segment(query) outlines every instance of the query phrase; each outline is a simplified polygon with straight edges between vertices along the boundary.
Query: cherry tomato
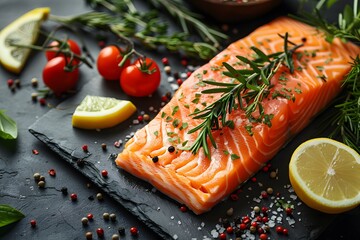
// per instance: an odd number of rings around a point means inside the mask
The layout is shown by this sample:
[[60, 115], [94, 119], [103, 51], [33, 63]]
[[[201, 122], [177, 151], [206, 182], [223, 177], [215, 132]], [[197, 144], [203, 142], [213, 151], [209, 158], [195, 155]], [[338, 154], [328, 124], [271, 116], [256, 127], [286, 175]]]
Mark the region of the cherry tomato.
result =
[[[45, 54], [48, 61], [58, 56], [64, 56], [64, 54], [59, 52], [55, 52], [59, 50], [59, 42], [57, 41], [53, 41], [47, 46], [52, 48], [51, 49], [56, 50], [54, 51], [46, 51]], [[66, 43], [67, 43], [67, 47], [64, 47], [65, 50], [67, 48], [75, 54], [77, 55], [81, 55], [81, 50], [79, 46], [74, 40], [70, 39], [68, 39]], [[74, 59], [74, 63], [78, 64], [81, 61], [78, 59]]]
[[65, 57], [56, 57], [47, 62], [43, 70], [43, 78], [44, 84], [52, 90], [54, 94], [58, 96], [67, 91], [75, 88], [79, 78], [79, 69], [74, 67], [73, 71], [65, 71], [65, 67], [67, 63]]
[[112, 45], [104, 48], [100, 51], [97, 60], [97, 67], [98, 71], [103, 78], [107, 80], [118, 80], [123, 69], [130, 65], [130, 60], [126, 60], [122, 67], [119, 67], [119, 63], [122, 61], [123, 57], [121, 53], [121, 49], [116, 46]]
[[120, 76], [120, 85], [123, 91], [127, 94], [131, 96], [138, 97], [142, 97], [147, 96], [151, 94], [156, 91], [160, 84], [161, 78], [161, 74], [158, 65], [155, 61], [150, 58], [146, 58], [144, 59], [138, 59], [134, 64], [129, 66], [123, 70]]

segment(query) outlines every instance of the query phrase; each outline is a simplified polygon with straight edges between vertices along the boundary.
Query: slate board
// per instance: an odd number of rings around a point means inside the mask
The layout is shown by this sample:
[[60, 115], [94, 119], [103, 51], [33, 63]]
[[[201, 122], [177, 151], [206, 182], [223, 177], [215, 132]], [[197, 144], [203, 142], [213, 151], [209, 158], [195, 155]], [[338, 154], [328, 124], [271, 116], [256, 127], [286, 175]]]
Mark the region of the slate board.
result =
[[[255, 206], [272, 206], [270, 210], [275, 212], [277, 208], [274, 204], [274, 194], [268, 199], [259, 198], [261, 191], [271, 187], [280, 194], [284, 201], [291, 201], [295, 206], [294, 214], [290, 217], [295, 223], [290, 226], [285, 214], [281, 212], [282, 225], [288, 227], [290, 239], [316, 239], [319, 235], [333, 220], [336, 216], [319, 213], [307, 207], [299, 201], [291, 190], [288, 175], [288, 163], [292, 153], [299, 144], [307, 139], [318, 136], [318, 130], [321, 126], [322, 115], [295, 138], [269, 162], [273, 170], [278, 169], [278, 179], [269, 179], [269, 172], [260, 171], [256, 176], [257, 182], [249, 181], [241, 186], [241, 192], [237, 193], [239, 200], [226, 199], [209, 212], [198, 216], [189, 211], [184, 213], [179, 210], [180, 204], [162, 194], [147, 183], [136, 178], [114, 165], [113, 153], [119, 153], [123, 147], [118, 148], [114, 146], [114, 142], [120, 140], [124, 141], [132, 133], [146, 124], [133, 125], [132, 121], [138, 116], [135, 114], [125, 122], [113, 128], [99, 131], [76, 129], [71, 126], [71, 117], [76, 107], [86, 95], [94, 95], [112, 97], [131, 100], [138, 107], [138, 114], [143, 111], [153, 116], [157, 113], [149, 111], [150, 106], [160, 110], [160, 97], [171, 89], [164, 75], [159, 92], [148, 98], [130, 98], [121, 92], [118, 82], [105, 81], [98, 76], [91, 80], [76, 94], [66, 100], [37, 120], [29, 129], [33, 135], [62, 157], [65, 161], [87, 177], [111, 197], [135, 215], [164, 239], [189, 239], [193, 238], [201, 239], [205, 236], [212, 237], [212, 231], [219, 226], [219, 219], [226, 218], [231, 221], [237, 216], [251, 215], [251, 208]], [[109, 177], [105, 178], [101, 176], [101, 172], [104, 168], [109, 172]], [[227, 216], [226, 211], [230, 208], [234, 208], [234, 216]], [[85, 154], [82, 148], [84, 144], [88, 145], [89, 152]], [[271, 234], [277, 238], [286, 237], [276, 234], [273, 227]], [[107, 150], [103, 151], [101, 143], [107, 144]], [[269, 218], [275, 215], [270, 213]]]

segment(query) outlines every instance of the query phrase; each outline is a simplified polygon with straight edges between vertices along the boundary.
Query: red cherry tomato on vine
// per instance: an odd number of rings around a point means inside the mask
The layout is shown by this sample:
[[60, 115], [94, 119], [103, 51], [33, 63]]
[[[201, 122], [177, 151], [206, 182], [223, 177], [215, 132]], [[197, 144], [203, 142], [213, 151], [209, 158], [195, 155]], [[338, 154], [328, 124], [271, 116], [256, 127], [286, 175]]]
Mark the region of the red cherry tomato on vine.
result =
[[113, 45], [104, 48], [100, 51], [97, 60], [97, 67], [98, 71], [103, 78], [107, 80], [118, 80], [123, 69], [130, 65], [130, 60], [126, 60], [122, 67], [119, 66], [119, 63], [122, 61], [123, 57], [121, 53], [121, 49]]
[[142, 97], [147, 96], [151, 94], [156, 91], [160, 84], [161, 79], [161, 75], [160, 70], [157, 63], [153, 60], [149, 58], [144, 59], [138, 59], [134, 64], [129, 66], [123, 70], [120, 76], [120, 85], [123, 91], [127, 94], [131, 96], [138, 97]]
[[65, 67], [67, 63], [64, 57], [56, 57], [47, 62], [43, 70], [43, 80], [44, 84], [52, 90], [54, 94], [58, 96], [70, 90], [74, 89], [78, 81], [79, 77], [79, 69], [75, 68], [71, 71], [65, 71]]
[[[50, 46], [52, 50], [56, 50], [55, 51], [51, 51], [47, 50], [45, 53], [46, 57], [48, 61], [58, 56], [64, 56], [64, 54], [60, 52], [56, 52], [59, 50], [59, 42], [57, 41], [52, 41], [48, 46], [49, 48]], [[77, 55], [81, 55], [81, 50], [79, 46], [74, 40], [70, 39], [69, 38], [66, 42], [67, 46], [60, 46], [60, 48], [65, 50], [67, 49], [71, 51], [75, 54]], [[74, 59], [74, 63], [77, 64], [81, 61], [78, 59]]]

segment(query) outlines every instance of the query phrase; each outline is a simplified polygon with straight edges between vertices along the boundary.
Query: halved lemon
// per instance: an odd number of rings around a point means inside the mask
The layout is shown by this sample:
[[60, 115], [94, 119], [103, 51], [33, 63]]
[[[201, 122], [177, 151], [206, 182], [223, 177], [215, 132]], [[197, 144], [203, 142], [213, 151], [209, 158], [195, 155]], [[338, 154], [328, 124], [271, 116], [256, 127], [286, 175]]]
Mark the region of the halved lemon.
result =
[[87, 95], [80, 104], [75, 110], [72, 117], [72, 123], [73, 127], [85, 129], [100, 129], [109, 128], [115, 126], [129, 118], [136, 110], [135, 106], [132, 102], [125, 100], [121, 100], [114, 98]]
[[326, 138], [316, 138], [302, 143], [293, 153], [289, 166], [289, 173], [290, 181], [296, 193], [301, 200], [311, 208], [327, 213], [339, 213], [344, 212], [356, 207], [360, 204], [360, 156], [355, 150], [340, 142]]
[[41, 24], [44, 20], [46, 20], [50, 12], [50, 8], [37, 8], [30, 11], [21, 16], [1, 30], [0, 35], [0, 61], [4, 68], [16, 74], [20, 73], [29, 55], [31, 50], [28, 48], [24, 48], [13, 46], [11, 44], [26, 45], [31, 45], [35, 43], [38, 37]]

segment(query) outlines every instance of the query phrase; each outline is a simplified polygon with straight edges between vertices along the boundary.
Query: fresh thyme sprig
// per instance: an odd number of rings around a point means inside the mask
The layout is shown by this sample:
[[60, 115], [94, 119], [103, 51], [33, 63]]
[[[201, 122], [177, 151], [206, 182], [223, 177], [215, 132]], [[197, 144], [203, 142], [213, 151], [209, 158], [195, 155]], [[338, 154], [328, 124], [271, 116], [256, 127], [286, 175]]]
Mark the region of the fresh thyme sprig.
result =
[[[298, 48], [302, 47], [304, 43], [296, 44], [288, 40], [288, 33], [283, 36], [279, 36], [284, 39], [284, 49], [283, 51], [267, 55], [259, 49], [255, 47], [251, 48], [258, 57], [253, 60], [240, 56], [236, 56], [242, 63], [248, 65], [250, 68], [242, 69], [236, 69], [224, 61], [223, 66], [228, 70], [222, 73], [235, 81], [227, 83], [204, 80], [203, 83], [214, 86], [201, 92], [204, 94], [222, 93], [221, 97], [211, 104], [202, 109], [191, 114], [194, 119], [203, 119], [202, 123], [188, 131], [189, 134], [200, 131], [195, 141], [189, 148], [195, 155], [202, 147], [206, 156], [210, 159], [211, 155], [207, 142], [208, 138], [215, 149], [217, 145], [211, 132], [226, 126], [232, 128], [235, 124], [226, 117], [235, 109], [239, 108], [245, 111], [247, 117], [252, 121], [263, 123], [271, 126], [272, 115], [266, 114], [262, 105], [262, 100], [268, 96], [272, 87], [271, 79], [281, 66], [285, 65], [289, 69], [290, 73], [294, 72], [293, 54]], [[255, 117], [253, 113], [258, 110], [259, 116]], [[251, 135], [251, 129], [247, 129], [249, 132]]]
[[[340, 137], [344, 143], [351, 147], [360, 153], [360, 72], [360, 60], [358, 55], [353, 61], [351, 70], [344, 79], [344, 85], [345, 91], [335, 108], [338, 111], [333, 111], [330, 117], [333, 121], [325, 121], [331, 126], [336, 127], [329, 137], [335, 138]], [[353, 7], [346, 5], [342, 13], [338, 13], [338, 25], [329, 23], [323, 16], [321, 7], [323, 6], [326, 1], [322, 1], [323, 4], [318, 6], [314, 13], [303, 13], [303, 16], [293, 16], [297, 19], [314, 26], [325, 32], [327, 40], [331, 42], [337, 37], [345, 41], [351, 41], [360, 44], [360, 9], [358, 4], [358, 0], [353, 0]], [[335, 1], [327, 0], [328, 6], [332, 5]]]
[[124, 1], [110, 0], [86, 0], [95, 8], [105, 8], [108, 12], [99, 11], [95, 10], [91, 12], [69, 17], [51, 16], [52, 20], [69, 25], [75, 25], [98, 30], [109, 30], [120, 38], [125, 38], [130, 41], [136, 41], [152, 49], [157, 49], [162, 46], [171, 51], [176, 52], [181, 52], [188, 56], [204, 59], [210, 59], [218, 52], [220, 45], [217, 39], [225, 39], [227, 36], [201, 23], [195, 16], [190, 15], [190, 11], [185, 11], [181, 13], [174, 9], [177, 5], [173, 1], [167, 0], [165, 1], [161, 0], [162, 4], [170, 3], [166, 7], [176, 13], [175, 16], [182, 16], [185, 22], [190, 23], [196, 26], [201, 37], [206, 36], [206, 40], [200, 41], [193, 41], [189, 40], [189, 32], [180, 32], [169, 35], [167, 33], [168, 29], [168, 25], [157, 16], [157, 12], [151, 11], [143, 13], [137, 10], [132, 1], [128, 0]]

